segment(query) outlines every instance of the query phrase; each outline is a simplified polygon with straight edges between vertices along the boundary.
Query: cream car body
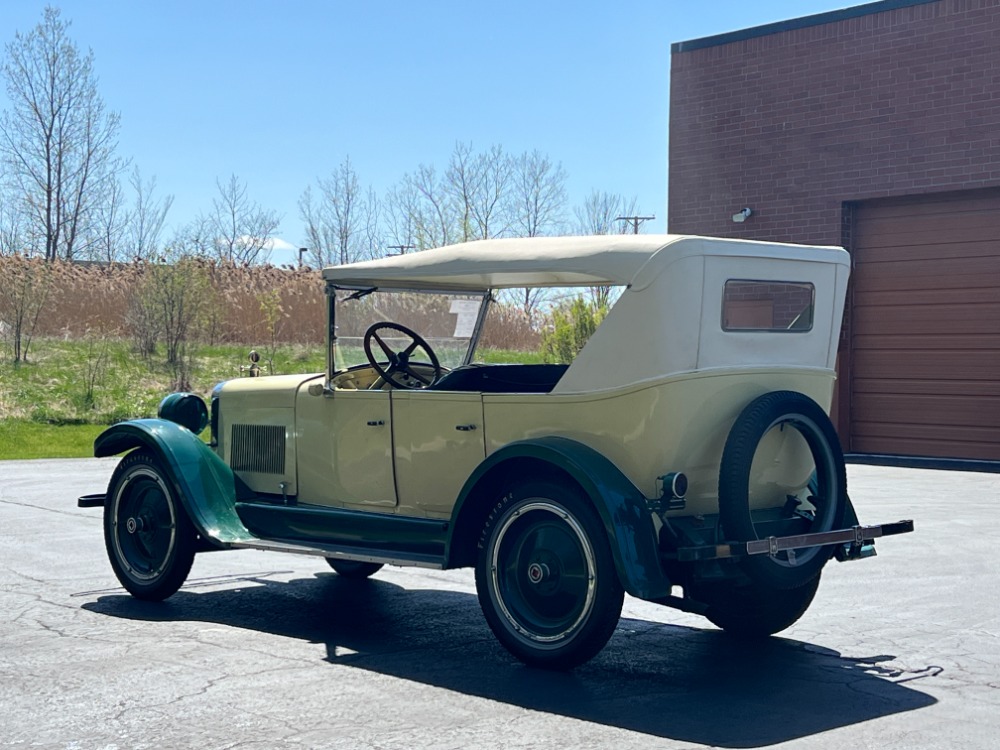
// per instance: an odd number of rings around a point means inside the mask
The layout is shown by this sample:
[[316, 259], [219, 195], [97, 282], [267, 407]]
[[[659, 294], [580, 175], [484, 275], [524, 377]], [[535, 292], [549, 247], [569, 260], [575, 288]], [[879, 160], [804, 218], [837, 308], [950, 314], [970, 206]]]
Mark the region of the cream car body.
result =
[[[197, 459], [207, 449], [183, 442], [171, 422], [185, 423], [181, 405], [199, 411], [193, 400], [177, 396], [161, 416], [111, 429], [97, 441], [98, 456], [133, 448], [146, 452], [113, 479], [104, 503], [112, 563], [127, 586], [130, 549], [142, 559], [146, 498], [161, 493], [175, 514], [188, 516], [204, 546], [261, 548], [322, 555], [343, 574], [368, 575], [384, 563], [442, 568], [475, 566], [481, 604], [495, 634], [516, 656], [531, 663], [567, 667], [591, 657], [611, 635], [624, 592], [705, 615], [724, 628], [753, 635], [774, 632], [797, 619], [810, 603], [826, 559], [866, 557], [876, 536], [908, 531], [912, 523], [861, 528], [847, 498], [842, 454], [828, 418], [850, 261], [843, 249], [666, 235], [487, 240], [323, 270], [328, 308], [326, 373], [229, 381], [218, 386], [212, 396], [212, 458]], [[617, 301], [569, 365], [482, 365], [474, 357], [496, 295], [507, 288], [618, 287]], [[368, 362], [341, 367], [345, 335], [338, 323], [353, 303], [377, 292], [411, 295], [429, 290], [451, 304], [442, 314], [458, 316], [454, 335], [426, 340], [404, 320], [377, 320], [363, 333]], [[432, 347], [460, 339], [460, 328], [470, 344], [461, 362], [439, 371]], [[178, 487], [175, 499], [146, 481], [158, 464]], [[160, 599], [178, 581], [161, 587], [133, 582], [132, 593]], [[166, 577], [170, 564], [153, 560], [148, 578]], [[429, 307], [399, 305], [426, 322]]]

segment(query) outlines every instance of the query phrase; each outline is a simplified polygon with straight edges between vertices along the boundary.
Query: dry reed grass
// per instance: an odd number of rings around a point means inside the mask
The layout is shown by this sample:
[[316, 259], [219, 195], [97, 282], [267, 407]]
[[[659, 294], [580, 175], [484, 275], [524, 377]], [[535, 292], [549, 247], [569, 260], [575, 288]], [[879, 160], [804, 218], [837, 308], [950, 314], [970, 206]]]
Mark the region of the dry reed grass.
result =
[[[210, 344], [238, 343], [249, 344], [271, 340], [271, 332], [262, 304], [269, 294], [277, 293], [279, 314], [275, 325], [274, 340], [280, 344], [315, 344], [323, 341], [325, 322], [325, 296], [321, 272], [306, 268], [294, 269], [269, 266], [247, 266], [198, 261], [209, 280], [208, 313], [201, 322], [197, 337], [200, 342]], [[96, 334], [117, 338], [131, 337], [135, 333], [130, 304], [143, 287], [150, 266], [143, 262], [109, 265], [54, 262], [47, 267], [51, 277], [51, 292], [34, 332], [35, 336], [73, 340]], [[484, 346], [514, 350], [536, 350], [540, 336], [522, 312], [514, 307], [497, 305], [490, 317], [495, 318], [484, 334]], [[419, 329], [421, 319], [431, 320], [435, 315], [421, 315], [413, 296], [401, 298], [392, 308], [378, 311], [380, 319], [396, 319], [405, 312], [412, 326]], [[43, 261], [15, 256], [0, 256], [0, 286], [25, 264], [35, 264], [40, 268]], [[424, 336], [442, 335], [437, 331], [423, 331]], [[338, 319], [348, 329], [351, 321]]]

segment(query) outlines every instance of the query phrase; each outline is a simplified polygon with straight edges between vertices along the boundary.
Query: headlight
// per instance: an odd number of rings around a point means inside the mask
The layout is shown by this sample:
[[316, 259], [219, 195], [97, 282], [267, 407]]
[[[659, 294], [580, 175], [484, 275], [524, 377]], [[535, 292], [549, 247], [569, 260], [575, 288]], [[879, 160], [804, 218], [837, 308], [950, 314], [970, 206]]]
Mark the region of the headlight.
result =
[[195, 394], [189, 393], [173, 393], [164, 398], [161, 402], [158, 409], [158, 417], [176, 423], [188, 429], [195, 434], [200, 434], [208, 423], [208, 409], [203, 399]]

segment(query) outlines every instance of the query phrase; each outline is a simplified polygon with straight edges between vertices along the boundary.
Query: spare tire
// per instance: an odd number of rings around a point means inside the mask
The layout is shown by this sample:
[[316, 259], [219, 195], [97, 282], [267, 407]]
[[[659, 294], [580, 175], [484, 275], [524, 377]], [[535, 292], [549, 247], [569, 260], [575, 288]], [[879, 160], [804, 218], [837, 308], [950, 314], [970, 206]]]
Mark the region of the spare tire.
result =
[[[773, 533], [774, 525], [766, 533], [761, 526], [765, 520], [775, 521], [774, 515], [781, 510], [794, 530], [783, 532], [798, 534], [824, 532], [842, 528], [847, 504], [846, 471], [838, 437], [828, 416], [816, 402], [801, 393], [790, 391], [777, 391], [762, 395], [751, 402], [740, 414], [729, 433], [723, 453], [719, 482], [719, 510], [722, 529], [727, 541], [743, 542], [766, 538]], [[815, 481], [806, 483], [793, 495], [785, 494], [754, 504], [763, 506], [763, 510], [751, 510], [750, 492], [754, 458], [762, 441], [770, 431], [795, 429], [807, 445], [812, 459]], [[761, 585], [786, 590], [802, 587], [818, 575], [835, 550], [834, 544], [766, 555], [747, 556], [740, 561], [747, 576]], [[803, 509], [795, 505], [798, 500]]]

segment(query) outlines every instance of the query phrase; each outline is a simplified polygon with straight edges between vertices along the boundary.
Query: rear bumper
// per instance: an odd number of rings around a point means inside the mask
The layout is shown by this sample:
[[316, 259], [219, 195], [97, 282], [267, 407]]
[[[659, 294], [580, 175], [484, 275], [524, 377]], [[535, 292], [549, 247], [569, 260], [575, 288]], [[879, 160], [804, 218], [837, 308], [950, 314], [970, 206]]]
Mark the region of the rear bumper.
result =
[[756, 555], [776, 555], [782, 551], [832, 545], [843, 545], [843, 551], [837, 550], [837, 560], [845, 561], [871, 556], [874, 550], [871, 544], [875, 539], [914, 531], [913, 520], [902, 520], [897, 522], [875, 525], [857, 526], [833, 531], [762, 539], [745, 542], [727, 542], [721, 544], [679, 548], [676, 554], [679, 561], [690, 562], [730, 558], [739, 558]]

